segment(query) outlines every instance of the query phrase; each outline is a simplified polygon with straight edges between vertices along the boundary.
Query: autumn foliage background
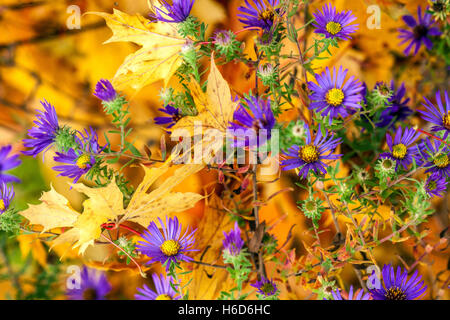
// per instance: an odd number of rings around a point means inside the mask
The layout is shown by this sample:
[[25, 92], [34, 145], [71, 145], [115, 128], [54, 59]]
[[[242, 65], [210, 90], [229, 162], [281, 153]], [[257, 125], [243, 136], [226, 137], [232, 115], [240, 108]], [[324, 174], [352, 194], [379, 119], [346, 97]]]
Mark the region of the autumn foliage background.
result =
[[[92, 95], [95, 84], [101, 78], [112, 78], [126, 56], [138, 48], [128, 43], [101, 44], [111, 36], [111, 32], [99, 16], [83, 15], [81, 29], [68, 30], [66, 26], [68, 5], [78, 5], [83, 13], [91, 11], [111, 13], [116, 8], [129, 14], [140, 13], [145, 16], [149, 12], [146, 0], [35, 1], [37, 2], [0, 0], [0, 145], [12, 144], [15, 152], [24, 150], [21, 141], [32, 124], [35, 109], [44, 98], [56, 107], [60, 121], [78, 130], [92, 126], [100, 133], [111, 129], [110, 121], [105, 117], [99, 100]], [[314, 68], [343, 65], [371, 88], [378, 80], [405, 82], [412, 109], [417, 109], [423, 101], [421, 96], [432, 96], [432, 89], [449, 87], [445, 67], [430, 59], [424, 59], [423, 51], [415, 57], [406, 59], [399, 48], [396, 29], [403, 26], [401, 15], [415, 13], [418, 5], [426, 6], [426, 1], [409, 0], [351, 1], [329, 1], [339, 9], [351, 9], [358, 19], [360, 27], [351, 41], [342, 42], [339, 49], [332, 48], [332, 58], [315, 63]], [[134, 266], [118, 261], [101, 264], [113, 248], [106, 246], [88, 250], [85, 258], [80, 259], [76, 253], [61, 245], [52, 250], [35, 235], [22, 235], [16, 238], [0, 234], [0, 295], [1, 299], [28, 298], [51, 298], [64, 299], [67, 266], [84, 264], [108, 270], [108, 277], [113, 286], [112, 299], [133, 298], [137, 287], [150, 281], [141, 278]], [[441, 285], [449, 281], [449, 250], [446, 242], [438, 243], [444, 236], [449, 223], [448, 207], [449, 198], [433, 198], [436, 213], [419, 229], [429, 229], [429, 235], [417, 245], [408, 240], [394, 244], [387, 242], [374, 250], [375, 257], [380, 264], [394, 262], [401, 264], [400, 255], [407, 265], [420, 258], [419, 271], [428, 286], [427, 298], [450, 299], [449, 291]], [[260, 219], [265, 221], [278, 240], [279, 248], [288, 240], [280, 250], [285, 255], [301, 257], [314, 240], [310, 230], [311, 224], [299, 211], [295, 202], [305, 198], [304, 191], [294, 185], [296, 178], [295, 173], [284, 173], [278, 181], [258, 186], [264, 199], [284, 189], [261, 208]], [[80, 209], [83, 198], [77, 191], [69, 189], [68, 179], [57, 176], [53, 169], [53, 151], [48, 151], [44, 158], [22, 157], [23, 164], [14, 173], [24, 181], [16, 187], [16, 206], [24, 209], [27, 203], [37, 203], [42, 191], [50, 189], [50, 182], [56, 190], [68, 198], [75, 209]], [[162, 104], [158, 98], [161, 82], [147, 87], [139, 92], [125, 92], [130, 101], [132, 137], [137, 147], [149, 146], [153, 154], [159, 154], [161, 136], [166, 133], [152, 122]], [[192, 14], [209, 25], [209, 34], [217, 27], [240, 31], [242, 27], [236, 16], [241, 0], [196, 0]], [[208, 224], [221, 214], [214, 210], [214, 198], [198, 202], [195, 207], [178, 216], [184, 224], [197, 227], [213, 239], [220, 250], [222, 230], [228, 231], [232, 225], [225, 225], [219, 230], [209, 228]], [[217, 298], [218, 294], [227, 285], [225, 272], [201, 267], [194, 272], [193, 298]], [[254, 86], [254, 70], [243, 64], [229, 64], [220, 68], [233, 91], [247, 92]], [[174, 191], [210, 193], [216, 189], [217, 172], [204, 170], [182, 182]], [[310, 291], [302, 289], [296, 282], [295, 276], [285, 283], [280, 283], [281, 299], [304, 299], [310, 297]], [[334, 232], [333, 222], [329, 214], [324, 214], [320, 223], [320, 240], [323, 247], [332, 246]], [[369, 4], [377, 4], [382, 8], [381, 29], [367, 29], [366, 22], [370, 15], [366, 11]], [[346, 265], [338, 277], [344, 283], [360, 286], [352, 266]], [[139, 167], [126, 168], [126, 175], [136, 187], [144, 175]], [[238, 34], [238, 39], [248, 44], [245, 51], [252, 56], [252, 31]], [[286, 119], [296, 119], [298, 111], [294, 108], [283, 114]], [[391, 209], [387, 206], [380, 209], [385, 220], [391, 219]], [[321, 8], [325, 1], [311, 1], [310, 11]], [[412, 119], [412, 125], [424, 126], [422, 121], [416, 114]], [[301, 284], [313, 288], [319, 284], [313, 278], [310, 284]], [[339, 223], [345, 230], [346, 218], [339, 218]], [[345, 163], [340, 174], [345, 175], [349, 168]], [[269, 272], [275, 265], [268, 263]], [[176, 86], [175, 77], [170, 85]]]

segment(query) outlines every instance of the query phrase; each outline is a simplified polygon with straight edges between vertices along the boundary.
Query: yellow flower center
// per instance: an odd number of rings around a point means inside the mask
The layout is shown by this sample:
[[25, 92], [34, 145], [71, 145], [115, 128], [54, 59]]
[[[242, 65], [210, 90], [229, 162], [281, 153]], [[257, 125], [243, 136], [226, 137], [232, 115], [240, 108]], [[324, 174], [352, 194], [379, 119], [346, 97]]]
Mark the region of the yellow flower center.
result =
[[167, 294], [162, 294], [158, 296], [157, 296], [155, 300], [173, 300], [171, 296]]
[[398, 144], [393, 146], [393, 156], [398, 159], [404, 159], [407, 153], [407, 147], [403, 144]]
[[396, 287], [391, 287], [393, 288], [390, 288], [386, 291], [385, 296], [386, 300], [406, 300], [406, 296], [404, 292], [400, 288]]
[[335, 35], [341, 31], [342, 29], [342, 25], [339, 23], [331, 21], [332, 22], [328, 22], [326, 26], [326, 29], [330, 34]]
[[317, 161], [319, 158], [319, 154], [318, 149], [316, 146], [312, 145], [308, 145], [301, 147], [301, 148], [299, 152], [299, 156], [303, 161], [307, 163], [311, 163]]
[[5, 204], [3, 199], [0, 199], [0, 211], [4, 211], [6, 209]]
[[275, 16], [274, 11], [270, 9], [266, 9], [259, 14], [259, 18], [265, 21], [273, 21]]
[[181, 246], [177, 241], [173, 240], [166, 240], [160, 247], [160, 248], [164, 255], [169, 256], [176, 256], [181, 248]]
[[433, 161], [436, 166], [440, 168], [446, 168], [449, 164], [449, 159], [448, 155], [444, 154], [441, 154], [437, 156], [436, 157]]
[[76, 164], [80, 169], [86, 169], [88, 164], [90, 164], [91, 160], [91, 158], [89, 154], [83, 154], [77, 159]]
[[344, 93], [341, 89], [335, 88], [331, 89], [326, 93], [326, 99], [327, 103], [334, 106], [338, 106], [343, 102], [344, 98], [345, 98]]
[[444, 126], [448, 129], [450, 129], [450, 111], [445, 115], [443, 117], [443, 122]]

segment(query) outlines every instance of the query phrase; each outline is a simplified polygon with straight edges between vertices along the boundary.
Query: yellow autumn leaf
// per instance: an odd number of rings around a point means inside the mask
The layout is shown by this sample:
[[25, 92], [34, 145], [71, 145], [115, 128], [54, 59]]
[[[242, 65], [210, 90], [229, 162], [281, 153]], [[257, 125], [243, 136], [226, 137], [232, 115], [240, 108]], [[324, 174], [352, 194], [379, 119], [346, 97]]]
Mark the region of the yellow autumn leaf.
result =
[[[222, 230], [228, 231], [234, 226], [227, 213], [220, 209], [222, 206], [221, 200], [218, 196], [214, 195], [209, 198], [206, 210], [195, 235], [197, 252], [193, 255], [194, 260], [200, 261], [211, 264], [223, 265], [221, 254], [223, 246], [222, 242], [224, 238]], [[190, 280], [189, 291], [189, 298], [195, 300], [206, 300], [217, 299], [221, 291], [226, 291], [234, 285], [233, 281], [230, 279], [229, 274], [225, 269], [217, 268], [203, 265], [195, 264], [191, 273], [182, 275], [183, 279], [182, 283], [186, 283]], [[229, 205], [229, 202], [222, 205]]]
[[223, 143], [229, 123], [233, 120], [233, 114], [239, 102], [233, 100], [229, 85], [218, 69], [212, 55], [211, 60], [210, 74], [209, 72], [206, 94], [196, 81], [192, 80], [190, 84], [190, 91], [193, 97], [194, 102], [198, 112], [197, 116], [186, 116], [180, 119], [175, 125], [172, 130], [172, 137], [184, 136], [188, 133], [189, 137], [199, 133], [196, 128], [201, 127], [203, 149], [210, 149], [213, 153], [222, 147]]
[[17, 239], [21, 253], [22, 259], [24, 259], [31, 253], [32, 257], [43, 267], [47, 267], [47, 253], [40, 239], [38, 234], [23, 234], [18, 236], [17, 235]]
[[102, 225], [109, 222], [120, 223], [127, 221], [137, 222], [146, 228], [152, 221], [169, 213], [182, 211], [192, 208], [203, 196], [199, 194], [188, 192], [184, 193], [176, 192], [171, 192], [171, 189], [188, 177], [202, 169], [204, 165], [185, 165], [177, 169], [173, 175], [169, 177], [157, 188], [149, 193], [147, 193], [152, 184], [168, 170], [169, 162], [165, 162], [160, 168], [144, 168], [145, 176], [132, 198], [126, 210], [123, 206], [123, 195], [114, 181], [107, 186], [100, 188], [91, 188], [81, 184], [72, 184], [73, 189], [86, 195], [88, 199], [83, 202], [83, 211], [81, 215], [69, 207], [67, 199], [60, 195], [52, 187], [49, 192], [45, 192], [41, 198], [42, 203], [38, 205], [30, 205], [28, 209], [20, 213], [33, 224], [43, 225], [43, 232], [59, 227], [71, 227], [53, 240], [53, 246], [69, 243], [75, 248], [79, 247], [79, 253], [83, 254], [102, 234]]
[[161, 80], [167, 85], [170, 79], [182, 62], [181, 51], [186, 42], [178, 33], [175, 25], [165, 22], [152, 22], [139, 14], [133, 15], [129, 15], [114, 8], [113, 14], [98, 12], [90, 12], [104, 18], [108, 26], [113, 32], [113, 36], [104, 43], [119, 42], [131, 42], [143, 47], [127, 57], [117, 71], [113, 79], [113, 84], [117, 89], [121, 90], [128, 87], [138, 90], [145, 86]]

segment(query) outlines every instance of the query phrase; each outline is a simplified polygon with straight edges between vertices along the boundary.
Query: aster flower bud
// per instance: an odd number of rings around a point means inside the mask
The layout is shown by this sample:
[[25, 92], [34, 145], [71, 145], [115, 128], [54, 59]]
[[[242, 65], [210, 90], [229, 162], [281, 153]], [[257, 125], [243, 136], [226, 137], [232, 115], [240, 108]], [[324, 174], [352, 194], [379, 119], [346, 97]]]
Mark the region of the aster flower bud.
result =
[[264, 85], [269, 86], [275, 84], [277, 81], [277, 75], [276, 68], [270, 63], [266, 63], [268, 64], [260, 65], [257, 71], [257, 74], [259, 78], [260, 78]]
[[219, 30], [214, 34], [213, 39], [216, 48], [218, 52], [226, 57], [227, 61], [231, 61], [240, 50], [241, 52], [241, 43], [236, 40], [236, 35], [232, 32], [228, 30]]
[[393, 92], [390, 87], [386, 83], [382, 82], [378, 82], [375, 87], [373, 91], [371, 93], [371, 101], [374, 106], [385, 106], [390, 104], [390, 98], [392, 97], [393, 93]]
[[76, 132], [69, 127], [65, 126], [59, 129], [58, 129], [55, 135], [54, 140], [55, 147], [56, 151], [61, 153], [65, 153], [71, 149], [76, 149], [78, 148], [78, 144], [76, 140]]
[[101, 100], [104, 107], [105, 114], [112, 114], [121, 110], [123, 106], [127, 101], [117, 93], [111, 82], [105, 79], [102, 79], [97, 82], [95, 90], [94, 95]]
[[383, 178], [388, 177], [393, 177], [395, 174], [395, 169], [397, 165], [395, 160], [387, 158], [379, 159], [376, 165], [375, 168], [378, 172], [378, 175]]
[[321, 218], [322, 213], [325, 209], [322, 205], [323, 201], [319, 199], [316, 199], [310, 195], [310, 197], [309, 198], [305, 200], [300, 202], [303, 213], [306, 217], [311, 219], [316, 226], [318, 222]]

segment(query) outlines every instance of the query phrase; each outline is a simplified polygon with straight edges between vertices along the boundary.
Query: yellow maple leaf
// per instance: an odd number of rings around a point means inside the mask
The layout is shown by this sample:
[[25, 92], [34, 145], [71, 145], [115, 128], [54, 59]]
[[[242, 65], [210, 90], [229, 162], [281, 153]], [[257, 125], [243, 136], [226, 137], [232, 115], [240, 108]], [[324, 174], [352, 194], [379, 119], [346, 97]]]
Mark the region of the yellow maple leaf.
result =
[[155, 219], [173, 212], [179, 212], [192, 208], [203, 196], [199, 194], [188, 192], [184, 193], [176, 192], [170, 190], [186, 178], [202, 169], [204, 165], [185, 165], [177, 169], [173, 175], [165, 180], [159, 187], [147, 194], [148, 190], [156, 180], [162, 176], [168, 169], [170, 163], [166, 162], [159, 168], [144, 168], [145, 176], [142, 182], [137, 188], [127, 208], [123, 208], [123, 195], [115, 182], [111, 182], [108, 186], [99, 188], [91, 188], [81, 184], [73, 184], [72, 188], [86, 195], [88, 199], [83, 202], [83, 213], [79, 214], [69, 206], [67, 199], [55, 191], [52, 186], [50, 192], [45, 192], [41, 198], [42, 203], [38, 205], [30, 205], [28, 209], [20, 213], [29, 220], [31, 224], [43, 226], [42, 232], [61, 227], [70, 228], [53, 240], [53, 246], [68, 243], [75, 248], [79, 247], [79, 253], [83, 254], [102, 234], [102, 225], [109, 222], [119, 224], [127, 221], [136, 222], [146, 227]]
[[190, 84], [190, 91], [193, 97], [194, 102], [198, 112], [197, 116], [186, 116], [180, 119], [175, 125], [172, 130], [172, 137], [185, 136], [194, 136], [197, 132], [196, 128], [201, 126], [203, 149], [208, 149], [215, 153], [223, 144], [223, 139], [229, 126], [230, 121], [232, 121], [234, 112], [239, 102], [233, 100], [229, 85], [218, 69], [212, 55], [211, 60], [210, 74], [209, 72], [206, 94], [202, 89], [200, 85], [193, 79]]
[[104, 18], [108, 26], [113, 32], [113, 36], [104, 43], [119, 42], [132, 42], [138, 45], [142, 46], [142, 48], [126, 57], [123, 63], [119, 68], [116, 73], [113, 80], [113, 84], [117, 89], [121, 90], [129, 86], [138, 91], [145, 86], [161, 80], [167, 85], [170, 79], [182, 62], [181, 51], [187, 40], [178, 35], [175, 25], [165, 22], [152, 22], [139, 14], [133, 15], [129, 15], [114, 8], [113, 14], [98, 12], [90, 12]]

